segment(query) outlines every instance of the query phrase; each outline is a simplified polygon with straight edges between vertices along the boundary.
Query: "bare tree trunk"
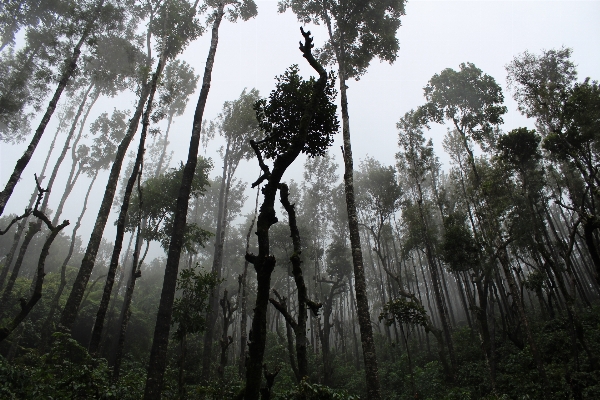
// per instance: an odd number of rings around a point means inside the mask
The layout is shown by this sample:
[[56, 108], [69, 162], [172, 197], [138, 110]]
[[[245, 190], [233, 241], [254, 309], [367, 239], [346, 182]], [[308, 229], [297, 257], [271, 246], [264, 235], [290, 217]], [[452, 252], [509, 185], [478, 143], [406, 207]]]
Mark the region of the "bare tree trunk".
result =
[[[0, 289], [2, 289], [11, 266], [23, 233], [28, 218], [24, 218], [18, 223], [16, 231], [14, 235], [13, 243], [9, 252], [3, 269], [0, 275]], [[60, 120], [59, 124], [46, 156], [42, 169], [38, 179], [41, 184], [45, 176], [45, 172], [58, 135], [62, 129], [64, 120]], [[37, 197], [37, 186], [35, 186], [30, 198], [27, 209], [33, 209], [35, 201]]]
[[[77, 145], [82, 136], [82, 133], [86, 122], [90, 112], [100, 95], [100, 91], [98, 89], [92, 98], [92, 100], [87, 109], [82, 119], [77, 137], [74, 141], [71, 147], [72, 163], [71, 171], [67, 180], [67, 184], [63, 193], [60, 201], [53, 218], [52, 223], [55, 225], [60, 217], [66, 200], [70, 194], [81, 172], [81, 164], [77, 162], [79, 161], [77, 154]], [[80, 167], [75, 175], [74, 170], [78, 163]], [[75, 178], [73, 178], [74, 174]]]
[[297, 321], [289, 314], [284, 299], [280, 298], [280, 302], [270, 298], [269, 300], [279, 312], [283, 314], [287, 323], [291, 326], [294, 331], [296, 340], [296, 356], [298, 373], [297, 380], [299, 381], [308, 376], [308, 364], [306, 335], [307, 307], [311, 309], [316, 317], [321, 305], [309, 300], [301, 266], [300, 256], [302, 251], [300, 235], [296, 221], [295, 207], [289, 201], [289, 192], [286, 184], [282, 183], [279, 186], [280, 190], [281, 202], [288, 215], [289, 226], [293, 243], [293, 253], [290, 259], [292, 266], [292, 271], [297, 289], [298, 311]]
[[127, 183], [124, 194], [119, 216], [117, 222], [117, 232], [113, 246], [113, 251], [105, 285], [97, 313], [88, 349], [91, 354], [95, 354], [98, 349], [104, 325], [104, 321], [108, 308], [112, 290], [122, 248], [123, 240], [125, 232], [125, 221], [126, 221], [130, 198], [134, 188], [136, 180], [141, 179], [143, 164], [143, 160], [145, 149], [145, 142], [150, 122], [150, 116], [152, 109], [153, 101], [159, 78], [166, 62], [166, 53], [163, 52], [159, 60], [156, 70], [152, 79], [152, 85], [143, 119], [142, 128], [137, 154], [133, 169]]
[[[225, 235], [225, 217], [224, 212], [225, 204], [227, 200], [225, 196], [226, 188], [227, 174], [230, 145], [229, 139], [225, 150], [223, 161], [223, 167], [221, 183], [219, 194], [216, 231], [215, 238], [212, 271], [220, 281], [221, 276], [222, 260]], [[204, 335], [201, 377], [203, 381], [208, 382], [210, 375], [210, 370], [212, 359], [212, 352], [214, 332], [218, 313], [219, 298], [220, 285], [217, 285], [212, 291], [209, 298], [209, 306], [206, 319], [207, 323]]]
[[52, 330], [50, 326], [54, 318], [54, 315], [59, 306], [59, 302], [65, 287], [67, 283], [66, 278], [66, 268], [73, 253], [77, 232], [81, 225], [81, 222], [87, 208], [87, 204], [89, 196], [97, 175], [94, 175], [89, 185], [84, 201], [83, 207], [72, 233], [70, 245], [68, 253], [64, 260], [60, 270], [61, 272], [61, 281], [53, 299], [51, 303], [50, 309], [41, 329], [41, 336], [39, 348], [41, 353], [43, 354], [49, 341], [49, 337]]
[[218, 31], [223, 15], [223, 3], [220, 3], [213, 22], [211, 44], [208, 55], [203, 79], [203, 83], [195, 112], [187, 162], [184, 168], [181, 186], [178, 195], [176, 212], [174, 217], [173, 230], [170, 242], [163, 283], [149, 364], [144, 396], [144, 400], [155, 399], [160, 399], [162, 390], [164, 373], [166, 366], [167, 351], [175, 290], [184, 232], [188, 210], [190, 193], [192, 181], [195, 174], [203, 115], [210, 87], [211, 78], [218, 41]]
[[66, 220], [61, 224], [55, 227], [51, 225], [51, 224], [47, 217], [36, 209], [33, 213], [38, 218], [43, 220], [47, 225], [51, 233], [46, 240], [43, 246], [38, 262], [34, 289], [31, 297], [27, 302], [23, 301], [21, 305], [21, 310], [8, 325], [0, 329], [0, 343], [16, 328], [27, 316], [42, 296], [42, 290], [45, 273], [44, 269], [45, 265], [45, 261], [49, 253], [49, 249], [53, 241], [63, 228], [69, 225], [69, 221]]
[[145, 102], [149, 95], [152, 85], [150, 82], [146, 82], [142, 88], [136, 109], [130, 123], [126, 134], [117, 149], [116, 155], [110, 173], [108, 181], [96, 220], [82, 263], [63, 311], [60, 323], [66, 331], [70, 331], [77, 316], [77, 312], [86, 287], [95, 263], [96, 256], [98, 251], [114, 198], [123, 161], [126, 155], [128, 147], [136, 132], [141, 117]]
[[[247, 275], [249, 262], [245, 259], [243, 273], [241, 277], [242, 292], [241, 295], [241, 309], [240, 332], [240, 342], [239, 365], [239, 372], [240, 376], [245, 375], [246, 352], [247, 338], [247, 292], [248, 294], [247, 285]], [[255, 206], [254, 217], [251, 223], [246, 236], [246, 244], [245, 253], [248, 254], [250, 245], [250, 238], [255, 225], [258, 207], [258, 200], [260, 191], [260, 187], [257, 187], [257, 190]]]
[[[275, 258], [270, 252], [269, 229], [277, 220], [275, 213], [275, 198], [283, 175], [286, 170], [295, 160], [300, 153], [306, 142], [310, 123], [317, 107], [317, 93], [324, 90], [327, 80], [327, 74], [323, 67], [315, 60], [311, 52], [312, 40], [309, 34], [300, 29], [306, 41], [300, 48], [304, 56], [313, 68], [318, 72], [320, 77], [313, 85], [310, 100], [305, 107], [298, 130], [298, 134], [294, 136], [285, 153], [277, 155], [274, 161], [272, 171], [264, 164], [261, 153], [256, 142], [250, 141], [258, 159], [263, 175], [252, 185], [255, 186], [266, 179], [267, 183], [262, 190], [264, 198], [257, 221], [257, 231], [259, 250], [258, 255], [246, 254], [246, 259], [253, 264], [257, 274], [257, 295], [249, 347], [249, 356], [244, 393], [244, 400], [258, 400], [262, 378], [261, 373], [266, 342], [267, 315], [270, 287], [270, 278], [275, 265]], [[299, 253], [292, 256], [299, 259]], [[267, 376], [267, 385], [269, 388], [269, 380]], [[299, 369], [301, 361], [298, 359]], [[271, 385], [274, 378], [272, 374]]]
[[[65, 61], [65, 65], [57, 87], [53, 96], [49, 103], [45, 113], [31, 141], [23, 155], [17, 162], [13, 171], [4, 189], [0, 194], [0, 215], [2, 215], [6, 204], [12, 193], [24, 170], [28, 164], [56, 108], [58, 102], [64, 90], [75, 71], [77, 67], [77, 62], [81, 53], [81, 48], [91, 32], [92, 26], [95, 22], [95, 16], [90, 16], [91, 20], [87, 22], [86, 26], [79, 40], [75, 46], [72, 55]], [[96, 6], [96, 14], [100, 12], [105, 0], [99, 0]]]

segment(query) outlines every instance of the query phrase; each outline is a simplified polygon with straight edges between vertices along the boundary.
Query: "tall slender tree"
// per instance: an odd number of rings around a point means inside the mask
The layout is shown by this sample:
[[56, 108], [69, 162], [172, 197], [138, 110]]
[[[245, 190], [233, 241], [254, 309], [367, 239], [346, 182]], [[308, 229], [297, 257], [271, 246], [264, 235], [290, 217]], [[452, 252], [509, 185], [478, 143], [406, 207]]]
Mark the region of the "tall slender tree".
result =
[[396, 32], [400, 25], [400, 18], [404, 13], [404, 0], [389, 1], [385, 0], [367, 2], [359, 0], [343, 1], [283, 0], [279, 2], [280, 13], [291, 8], [301, 22], [325, 23], [329, 33], [329, 40], [317, 53], [320, 59], [326, 63], [337, 62], [339, 83], [343, 133], [344, 169], [344, 178], [349, 227], [354, 269], [356, 297], [367, 385], [368, 399], [372, 400], [380, 398], [378, 370], [370, 317], [355, 201], [353, 175], [354, 171], [351, 144], [347, 92], [347, 81], [352, 78], [356, 79], [365, 73], [372, 59], [376, 57], [392, 63], [396, 58], [399, 47]]
[[[215, 247], [213, 258], [212, 272], [219, 278], [221, 277], [223, 260], [223, 253], [227, 227], [229, 195], [233, 178], [237, 168], [242, 159], [248, 159], [253, 155], [253, 151], [249, 144], [250, 140], [256, 140], [259, 131], [253, 106], [259, 99], [259, 92], [255, 89], [248, 91], [244, 89], [239, 98], [225, 103], [214, 127], [227, 140], [223, 152], [223, 169], [219, 193], [216, 230]], [[210, 297], [207, 321], [209, 321], [205, 330], [204, 341], [202, 376], [205, 381], [209, 379], [212, 356], [212, 346], [219, 302], [219, 286], [217, 286]]]
[[434, 291], [435, 300], [444, 334], [445, 344], [448, 350], [454, 375], [457, 364], [447, 306], [444, 301], [440, 267], [434, 250], [432, 222], [430, 213], [431, 199], [427, 189], [424, 185], [425, 181], [429, 179], [429, 169], [434, 163], [430, 160], [435, 157], [433, 151], [433, 141], [426, 142], [421, 128], [415, 118], [414, 112], [408, 112], [398, 123], [400, 152], [396, 155], [399, 170], [409, 181], [412, 199], [417, 205], [421, 227], [422, 236]]
[[49, 103], [45, 113], [33, 137], [24, 153], [17, 162], [13, 171], [4, 189], [0, 194], [0, 215], [3, 213], [5, 206], [13, 191], [23, 171], [30, 161], [37, 146], [55, 110], [59, 100], [68, 83], [71, 79], [76, 70], [79, 57], [81, 53], [83, 44], [87, 42], [89, 37], [97, 34], [114, 24], [123, 21], [121, 15], [125, 15], [119, 8], [112, 5], [105, 7], [105, 0], [97, 0], [90, 4], [86, 4], [88, 7], [80, 11], [81, 13], [73, 26], [73, 30], [80, 33], [71, 55], [66, 59], [55, 91]]
[[[158, 39], [158, 48], [160, 55], [151, 83], [151, 87], [143, 117], [141, 133], [136, 157], [133, 168], [125, 189], [117, 223], [117, 231], [115, 239], [113, 252], [101, 301], [98, 310], [89, 345], [89, 351], [96, 354], [102, 335], [103, 326], [111, 295], [125, 232], [125, 223], [130, 200], [136, 180], [141, 179], [146, 137], [149, 129], [151, 114], [159, 79], [168, 60], [173, 58], [183, 50], [186, 44], [195, 39], [201, 32], [195, 19], [196, 9], [190, 6], [187, 1], [167, 0], [156, 12], [158, 18], [152, 24], [157, 31]], [[174, 32], [186, 32], [175, 36]]]
[[188, 210], [190, 189], [196, 168], [204, 111], [209, 92], [213, 66], [218, 42], [218, 35], [220, 24], [226, 11], [228, 15], [228, 19], [234, 22], [239, 18], [247, 20], [255, 16], [257, 12], [256, 5], [252, 0], [240, 1], [235, 0], [216, 4], [209, 2], [207, 4], [214, 7], [214, 11], [208, 20], [212, 23], [211, 43], [203, 77], [202, 86], [194, 116], [187, 162], [186, 162], [177, 201], [177, 205], [170, 242], [161, 297], [155, 329], [148, 373], [146, 382], [144, 399], [160, 398], [166, 364], [166, 356], [176, 281], [183, 242], [183, 236]]
[[[287, 191], [287, 186], [282, 186], [281, 181], [284, 173], [302, 151], [311, 156], [322, 155], [333, 140], [332, 136], [338, 129], [338, 122], [335, 113], [336, 108], [332, 101], [335, 94], [333, 77], [328, 75], [325, 70], [312, 54], [313, 43], [310, 34], [301, 28], [305, 41], [300, 43], [300, 50], [313, 69], [319, 73], [319, 80], [302, 81], [297, 73], [298, 67], [293, 65], [284, 75], [278, 78], [277, 88], [270, 95], [269, 100], [262, 100], [257, 103], [256, 108], [260, 126], [267, 136], [263, 140], [250, 142], [256, 154], [262, 173], [261, 177], [254, 183], [254, 187], [267, 180], [262, 192], [264, 197], [257, 220], [258, 254], [247, 254], [246, 259], [253, 264], [257, 274], [257, 294], [254, 312], [246, 373], [246, 383], [243, 396], [245, 400], [258, 400], [260, 391], [262, 367], [266, 341], [267, 307], [269, 301], [270, 281], [276, 260], [270, 249], [269, 228], [278, 221], [275, 212], [275, 199], [278, 189]], [[264, 158], [274, 159], [272, 171], [264, 162]], [[295, 249], [299, 251], [299, 237], [294, 238]], [[293, 257], [298, 266], [300, 254], [294, 252]], [[287, 196], [282, 191], [282, 205], [288, 201]]]

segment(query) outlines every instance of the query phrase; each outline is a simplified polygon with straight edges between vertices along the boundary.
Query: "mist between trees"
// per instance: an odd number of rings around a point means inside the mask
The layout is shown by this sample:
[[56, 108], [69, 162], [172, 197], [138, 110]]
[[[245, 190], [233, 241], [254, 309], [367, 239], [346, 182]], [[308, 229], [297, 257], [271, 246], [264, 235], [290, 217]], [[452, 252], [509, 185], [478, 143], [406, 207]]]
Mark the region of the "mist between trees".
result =
[[[570, 48], [532, 49], [505, 61], [509, 94], [536, 129], [505, 125], [505, 94], [496, 79], [469, 62], [446, 68], [424, 82], [422, 105], [404, 112], [396, 125], [398, 147], [394, 166], [371, 157], [353, 162], [348, 81], [363, 77], [374, 59], [393, 63], [399, 55], [397, 32], [405, 12], [404, 1], [280, 1], [279, 12], [292, 11], [305, 26], [298, 31], [299, 51], [275, 79], [269, 95], [249, 87], [225, 103], [214, 120], [204, 118], [222, 26], [255, 18], [258, 8], [252, 0], [210, 1], [164, 0], [14, 1], [0, 7], [0, 138], [5, 146], [29, 143], [0, 194], [0, 398], [363, 399], [591, 399], [600, 398], [600, 260], [599, 239], [600, 88], [593, 77], [578, 77]], [[180, 58], [185, 49], [202, 35], [211, 35], [205, 65], [191, 65]], [[443, 170], [427, 132], [436, 125], [447, 128], [442, 146], [451, 164]], [[173, 123], [178, 118], [178, 146], [184, 132], [191, 132], [186, 162], [173, 160]], [[261, 173], [253, 183], [242, 180], [238, 166], [253, 162]], [[326, 27], [325, 45], [315, 48], [309, 25]], [[296, 181], [284, 174], [304, 154], [303, 178]], [[89, 238], [78, 233], [85, 215], [97, 215]], [[4, 212], [8, 200], [28, 198], [17, 215]], [[193, 121], [181, 119], [199, 87]], [[224, 143], [215, 159], [202, 157], [217, 139]], [[33, 158], [45, 161], [33, 178], [26, 168]], [[100, 204], [89, 198], [95, 185], [105, 188]], [[107, 98], [120, 107], [91, 112]], [[337, 134], [343, 138], [341, 153], [331, 147]], [[151, 258], [150, 246], [160, 247], [165, 255]], [[128, 108], [116, 100], [125, 96], [136, 99]], [[53, 137], [50, 147], [38, 146], [43, 135]], [[108, 235], [106, 223], [115, 223], [116, 232]]]

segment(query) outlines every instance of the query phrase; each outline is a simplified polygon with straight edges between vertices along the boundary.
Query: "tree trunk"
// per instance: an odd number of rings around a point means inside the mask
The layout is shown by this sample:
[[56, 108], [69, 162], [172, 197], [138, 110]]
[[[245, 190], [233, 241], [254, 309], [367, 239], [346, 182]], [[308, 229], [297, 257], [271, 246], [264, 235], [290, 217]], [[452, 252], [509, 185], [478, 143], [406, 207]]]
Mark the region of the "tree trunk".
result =
[[[57, 87], [53, 96], [49, 103], [46, 111], [32, 139], [25, 152], [17, 162], [13, 171], [4, 189], [0, 194], [0, 215], [2, 215], [6, 204], [12, 193], [24, 170], [28, 164], [56, 108], [58, 102], [64, 90], [75, 71], [82, 47], [91, 31], [92, 24], [95, 23], [95, 18], [91, 17], [92, 19], [86, 26], [79, 40], [73, 50], [71, 57], [65, 62], [65, 66]], [[99, 0], [97, 7], [97, 11], [101, 10], [104, 0]]]
[[[81, 164], [79, 164], [79, 168], [76, 174], [74, 172], [79, 160], [76, 151], [78, 142], [81, 138], [84, 127], [90, 112], [92, 108], [98, 99], [100, 94], [98, 89], [92, 98], [92, 99], [82, 119], [77, 137], [74, 141], [71, 147], [72, 163], [71, 171], [67, 180], [67, 184], [55, 213], [52, 222], [54, 226], [60, 217], [66, 200], [70, 194], [81, 172]], [[74, 174], [76, 178], [73, 178]]]
[[64, 260], [60, 270], [61, 272], [61, 281], [53, 299], [51, 303], [50, 309], [41, 329], [41, 336], [39, 348], [41, 354], [43, 354], [49, 341], [49, 337], [52, 330], [50, 326], [54, 318], [54, 315], [59, 306], [59, 302], [65, 287], [67, 283], [66, 278], [66, 268], [71, 257], [72, 256], [75, 244], [77, 231], [80, 228], [82, 219], [87, 209], [87, 204], [89, 196], [97, 175], [94, 175], [90, 183], [84, 200], [83, 207], [72, 233], [70, 245], [68, 253]]
[[[247, 368], [244, 400], [258, 400], [262, 378], [261, 373], [266, 342], [267, 326], [267, 309], [269, 298], [271, 274], [275, 266], [275, 257], [270, 253], [269, 234], [269, 228], [278, 221], [275, 212], [275, 199], [283, 174], [299, 155], [306, 142], [311, 121], [316, 110], [318, 98], [316, 93], [325, 89], [327, 81], [327, 74], [323, 67], [316, 61], [311, 53], [312, 41], [309, 34], [300, 29], [306, 41], [300, 48], [304, 56], [310, 64], [319, 74], [319, 79], [314, 83], [310, 100], [305, 107], [298, 130], [298, 134], [294, 136], [285, 153], [277, 155], [274, 161], [272, 172], [264, 163], [258, 145], [252, 139], [250, 142], [257, 156], [263, 175], [253, 185], [254, 187], [267, 178], [267, 183], [262, 190], [264, 198], [257, 221], [257, 232], [259, 251], [258, 255], [246, 254], [246, 259], [253, 264], [257, 274], [257, 294], [249, 346], [249, 358]], [[298, 367], [300, 371], [301, 360], [298, 360]], [[299, 253], [292, 256], [299, 259]], [[269, 377], [266, 384], [269, 386]]]
[[188, 210], [191, 187], [196, 168], [199, 144], [203, 115], [210, 87], [211, 77], [218, 40], [218, 30], [224, 13], [223, 8], [223, 3], [220, 3], [213, 22], [211, 44], [206, 64], [202, 86], [195, 112], [187, 162], [184, 168], [182, 180], [177, 200], [177, 205], [167, 259], [163, 284], [157, 317], [145, 388], [144, 399], [160, 399], [162, 390], [164, 373], [166, 366], [167, 351], [175, 290], [184, 232]]
[[344, 181], [351, 247], [354, 271], [357, 309], [365, 367], [367, 394], [367, 400], [376, 400], [381, 399], [377, 360], [370, 317], [362, 252], [354, 192], [353, 175], [353, 165], [349, 121], [346, 79], [343, 56], [338, 58], [338, 75], [340, 83], [340, 88], [343, 134]]
[[[11, 248], [7, 256], [4, 267], [0, 275], [0, 290], [4, 287], [5, 280], [11, 266], [24, 230], [28, 218], [24, 218], [18, 223]], [[47, 154], [40, 174], [38, 178], [40, 185], [45, 177], [45, 173], [50, 157], [55, 145], [58, 135], [62, 129], [64, 120], [61, 120], [54, 136]], [[33, 209], [35, 201], [37, 197], [37, 183], [31, 195], [27, 209]]]
[[29, 301], [21, 303], [21, 310], [8, 325], [0, 329], [0, 343], [27, 317], [29, 313], [42, 296], [42, 290], [45, 273], [44, 269], [45, 265], [45, 261], [49, 253], [49, 249], [53, 241], [63, 228], [69, 225], [69, 221], [66, 220], [61, 224], [55, 227], [50, 224], [50, 222], [42, 212], [35, 210], [33, 215], [44, 220], [51, 232], [44, 244], [38, 261], [34, 290]]
[[[242, 288], [241, 301], [240, 340], [239, 367], [239, 372], [240, 376], [244, 376], [245, 374], [246, 354], [247, 336], [247, 294], [248, 293], [247, 286], [247, 275], [249, 262], [245, 259], [243, 273], [241, 279]], [[250, 239], [256, 220], [258, 205], [258, 200], [260, 191], [257, 187], [257, 192], [255, 206], [254, 217], [248, 230], [246, 237], [246, 244], [245, 253], [248, 254], [250, 245]]]
[[149, 95], [150, 91], [152, 85], [147, 81], [143, 86], [134, 115], [131, 119], [127, 132], [117, 149], [116, 155], [110, 173], [108, 181], [96, 220], [82, 263], [63, 311], [60, 323], [66, 331], [70, 331], [75, 321], [80, 303], [95, 263], [96, 256], [98, 251], [114, 198], [123, 161], [126, 155], [128, 147], [136, 132], [141, 117], [145, 102]]
[[[218, 281], [221, 277], [222, 260], [225, 235], [225, 219], [224, 210], [227, 199], [225, 197], [230, 143], [228, 139], [223, 161], [223, 168], [221, 184], [219, 194], [217, 220], [212, 268], [211, 272], [216, 275]], [[212, 359], [212, 352], [214, 333], [218, 312], [220, 285], [217, 285], [212, 291], [209, 298], [209, 306], [206, 319], [207, 323], [204, 335], [201, 377], [203, 381], [208, 382], [210, 375], [210, 370]]]
[[134, 237], [136, 237], [137, 228], [132, 231], [126, 252], [121, 260], [121, 265], [119, 277], [117, 281], [117, 285], [116, 290], [113, 291], [112, 299], [110, 303], [110, 307], [108, 312], [107, 327], [104, 331], [100, 346], [101, 350], [101, 357], [105, 358], [112, 361], [110, 345], [118, 334], [120, 327], [113, 323], [113, 321], [115, 314], [115, 309], [117, 302], [119, 293], [121, 290], [126, 273], [127, 265]]
[[123, 200], [117, 222], [117, 231], [113, 247], [113, 251], [105, 285], [97, 313], [88, 349], [91, 354], [95, 354], [98, 349], [104, 325], [104, 321], [109, 304], [115, 277], [118, 265], [125, 232], [125, 221], [126, 221], [130, 198], [133, 191], [136, 180], [141, 179], [143, 159], [145, 150], [145, 141], [150, 121], [150, 115], [152, 111], [153, 100], [159, 78], [166, 62], [165, 52], [160, 58], [152, 80], [152, 85], [143, 119], [142, 128], [138, 149], [134, 166], [125, 189]]
[[128, 277], [127, 285], [119, 319], [119, 329], [118, 336], [113, 353], [113, 362], [112, 360], [113, 371], [112, 378], [114, 382], [118, 381], [123, 353], [126, 332], [131, 314], [131, 303], [136, 281], [141, 275], [140, 269], [141, 264], [138, 260], [142, 241], [141, 232], [138, 225], [132, 263], [131, 272]]

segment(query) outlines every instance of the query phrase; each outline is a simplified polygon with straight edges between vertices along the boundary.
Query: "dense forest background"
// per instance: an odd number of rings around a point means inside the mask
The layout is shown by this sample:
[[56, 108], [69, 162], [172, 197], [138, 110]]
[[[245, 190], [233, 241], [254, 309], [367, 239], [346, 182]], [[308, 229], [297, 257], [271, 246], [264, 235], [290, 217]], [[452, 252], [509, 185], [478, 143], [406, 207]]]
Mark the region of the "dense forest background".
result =
[[[499, 62], [503, 75], [493, 76], [469, 60], [437, 69], [417, 84], [418, 103], [405, 109], [393, 104], [395, 132], [367, 115], [392, 106], [386, 97], [378, 99], [373, 77], [383, 65], [404, 62], [398, 39], [411, 8], [403, 0], [279, 1], [277, 17], [292, 19], [294, 38], [289, 43], [256, 36], [257, 46], [268, 47], [276, 69], [262, 92], [230, 73], [230, 81], [218, 72], [221, 45], [237, 39], [223, 31], [256, 20], [260, 9], [254, 1], [122, 0], [11, 0], [0, 5], [0, 130], [3, 188], [0, 197], [0, 398], [365, 399], [594, 399], [600, 397], [600, 220], [599, 213], [600, 89], [595, 76], [582, 76], [569, 43], [518, 51]], [[210, 96], [220, 85], [235, 93], [219, 104]], [[371, 82], [370, 96], [353, 96], [354, 85]], [[204, 39], [204, 55], [190, 58], [189, 49]], [[245, 67], [248, 48], [233, 63]]]

